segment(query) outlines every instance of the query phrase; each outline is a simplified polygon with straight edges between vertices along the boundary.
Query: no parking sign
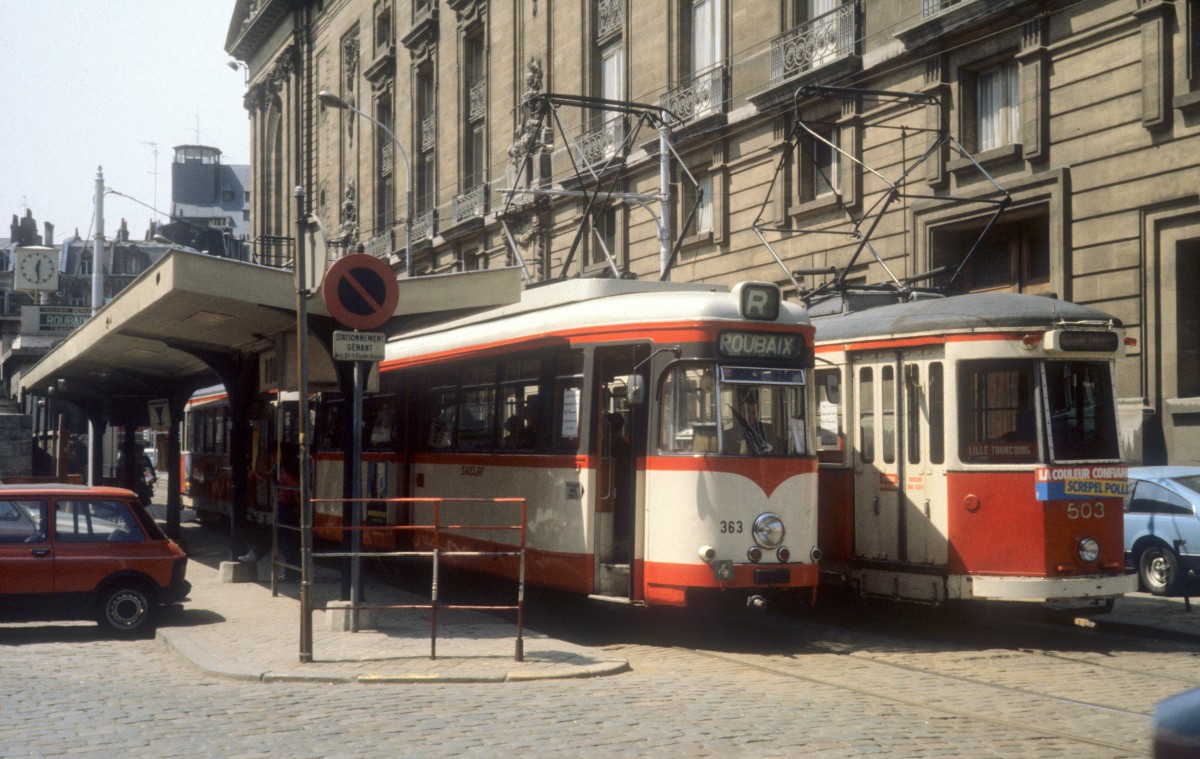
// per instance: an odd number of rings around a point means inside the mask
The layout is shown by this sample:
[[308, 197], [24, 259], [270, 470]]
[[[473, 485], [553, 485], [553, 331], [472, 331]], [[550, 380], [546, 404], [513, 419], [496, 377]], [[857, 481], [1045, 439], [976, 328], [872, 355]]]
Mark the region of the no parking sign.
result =
[[385, 261], [365, 253], [355, 253], [340, 258], [331, 265], [322, 283], [322, 297], [332, 316], [344, 326], [358, 330], [371, 330], [382, 326], [394, 313], [398, 300], [398, 285], [392, 270]]

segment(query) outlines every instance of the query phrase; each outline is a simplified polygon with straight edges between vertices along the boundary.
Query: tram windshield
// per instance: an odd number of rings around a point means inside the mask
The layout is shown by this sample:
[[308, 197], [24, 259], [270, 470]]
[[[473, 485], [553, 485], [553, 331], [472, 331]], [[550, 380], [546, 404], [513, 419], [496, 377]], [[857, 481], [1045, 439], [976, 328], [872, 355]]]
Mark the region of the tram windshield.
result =
[[[1109, 363], [1102, 361], [972, 361], [964, 362], [960, 371], [960, 455], [965, 463], [1042, 463], [1048, 459], [1057, 462], [1079, 460], [1116, 459], [1119, 455], [1114, 398]], [[1048, 435], [1038, 432], [1048, 428]]]
[[717, 453], [747, 456], [804, 456], [811, 449], [805, 422], [804, 375], [803, 370], [730, 367], [708, 364], [689, 364], [675, 367], [664, 377], [658, 439], [660, 452], [668, 453], [713, 454]]

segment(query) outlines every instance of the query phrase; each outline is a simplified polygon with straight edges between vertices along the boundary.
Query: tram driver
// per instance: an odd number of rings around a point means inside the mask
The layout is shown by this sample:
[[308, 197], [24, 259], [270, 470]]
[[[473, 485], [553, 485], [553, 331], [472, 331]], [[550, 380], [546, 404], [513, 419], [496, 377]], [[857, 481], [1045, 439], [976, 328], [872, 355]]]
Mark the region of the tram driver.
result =
[[723, 430], [723, 438], [724, 452], [746, 454], [768, 454], [779, 451], [780, 440], [772, 425], [763, 422], [759, 415], [759, 400], [757, 390], [747, 390], [738, 393], [738, 408], [731, 408], [734, 423]]

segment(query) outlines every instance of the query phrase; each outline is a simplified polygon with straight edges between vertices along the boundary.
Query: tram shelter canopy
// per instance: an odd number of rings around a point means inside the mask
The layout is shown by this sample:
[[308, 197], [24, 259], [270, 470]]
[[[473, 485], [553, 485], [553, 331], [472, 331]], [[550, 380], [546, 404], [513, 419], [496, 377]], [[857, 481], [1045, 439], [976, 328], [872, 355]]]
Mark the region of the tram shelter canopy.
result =
[[[64, 396], [79, 404], [98, 403], [112, 399], [163, 396], [184, 383], [200, 386], [218, 381], [215, 372], [200, 356], [230, 354], [255, 355], [275, 348], [277, 336], [296, 327], [296, 287], [293, 272], [175, 249], [163, 257], [22, 375], [18, 382], [23, 392], [43, 393], [56, 386]], [[470, 310], [511, 303], [519, 300], [522, 285], [516, 268], [399, 280], [400, 298], [392, 319], [380, 330], [393, 334], [402, 330], [408, 322], [441, 313], [448, 318]], [[316, 293], [306, 300], [310, 321], [333, 321], [325, 305]]]

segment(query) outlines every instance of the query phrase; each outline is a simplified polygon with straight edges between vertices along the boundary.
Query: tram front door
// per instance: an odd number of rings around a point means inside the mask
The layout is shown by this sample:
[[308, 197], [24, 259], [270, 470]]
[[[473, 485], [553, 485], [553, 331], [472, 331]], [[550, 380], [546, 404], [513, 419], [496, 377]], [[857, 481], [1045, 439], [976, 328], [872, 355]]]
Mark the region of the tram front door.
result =
[[637, 430], [640, 426], [627, 399], [627, 383], [640, 353], [635, 345], [598, 349], [595, 354], [593, 375], [596, 379], [593, 427], [594, 449], [597, 453], [596, 483], [593, 492], [595, 520], [594, 529], [595, 543], [594, 594], [601, 598], [631, 599], [633, 575], [636, 519], [636, 461], [634, 441], [639, 438]]
[[903, 513], [900, 508], [900, 484], [901, 470], [897, 453], [897, 380], [894, 354], [860, 355], [853, 365], [856, 451], [854, 466], [855, 488], [855, 555], [866, 560], [898, 561], [903, 559]]

